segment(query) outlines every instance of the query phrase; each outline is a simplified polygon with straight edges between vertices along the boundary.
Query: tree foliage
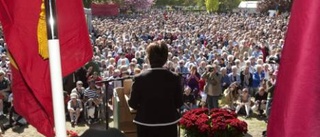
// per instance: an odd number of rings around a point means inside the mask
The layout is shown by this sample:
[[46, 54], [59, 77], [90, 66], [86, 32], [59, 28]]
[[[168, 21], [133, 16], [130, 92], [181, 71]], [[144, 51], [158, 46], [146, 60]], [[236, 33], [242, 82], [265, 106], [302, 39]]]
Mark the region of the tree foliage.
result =
[[205, 0], [195, 0], [197, 6], [200, 7], [205, 6]]
[[219, 8], [219, 0], [205, 0], [205, 3], [207, 12], [216, 12]]
[[219, 5], [219, 11], [223, 12], [227, 11], [231, 11], [232, 9], [237, 8], [240, 3], [242, 0], [219, 0], [220, 4]]
[[83, 0], [83, 4], [85, 8], [90, 8], [92, 1], [93, 0]]
[[205, 1], [203, 0], [156, 0], [155, 5], [158, 6], [193, 6], [197, 4], [197, 1]]

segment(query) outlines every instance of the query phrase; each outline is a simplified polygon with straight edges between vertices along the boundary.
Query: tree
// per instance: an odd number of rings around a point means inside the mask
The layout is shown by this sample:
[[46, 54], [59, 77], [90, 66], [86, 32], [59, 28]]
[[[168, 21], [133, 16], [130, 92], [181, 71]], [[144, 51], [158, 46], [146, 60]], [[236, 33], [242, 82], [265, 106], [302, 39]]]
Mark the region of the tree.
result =
[[174, 6], [179, 5], [183, 5], [184, 1], [185, 0], [156, 0], [155, 5], [158, 6], [173, 6], [176, 5]]
[[218, 10], [219, 8], [219, 0], [205, 0], [205, 3], [207, 12], [214, 12]]
[[223, 12], [232, 10], [233, 9], [237, 7], [238, 7], [239, 3], [240, 5], [241, 0], [219, 0], [220, 4], [219, 5], [219, 11]]
[[91, 6], [92, 0], [83, 0], [83, 4], [85, 8], [90, 8]]
[[201, 7], [205, 6], [205, 0], [194, 0], [196, 1], [196, 5], [199, 7]]

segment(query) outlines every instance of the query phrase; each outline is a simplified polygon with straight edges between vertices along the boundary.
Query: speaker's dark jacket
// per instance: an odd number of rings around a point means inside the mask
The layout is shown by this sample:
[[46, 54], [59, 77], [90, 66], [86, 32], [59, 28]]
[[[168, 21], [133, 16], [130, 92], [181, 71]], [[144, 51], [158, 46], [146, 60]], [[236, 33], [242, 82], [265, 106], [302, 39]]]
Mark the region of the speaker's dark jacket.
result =
[[161, 68], [155, 68], [143, 71], [140, 75], [136, 76], [133, 84], [130, 98], [128, 103], [131, 108], [138, 110], [133, 122], [140, 125], [149, 126], [164, 126], [169, 125], [176, 124], [180, 118], [178, 110], [183, 104], [182, 97], [183, 88], [181, 84], [181, 81], [179, 76], [165, 69]]

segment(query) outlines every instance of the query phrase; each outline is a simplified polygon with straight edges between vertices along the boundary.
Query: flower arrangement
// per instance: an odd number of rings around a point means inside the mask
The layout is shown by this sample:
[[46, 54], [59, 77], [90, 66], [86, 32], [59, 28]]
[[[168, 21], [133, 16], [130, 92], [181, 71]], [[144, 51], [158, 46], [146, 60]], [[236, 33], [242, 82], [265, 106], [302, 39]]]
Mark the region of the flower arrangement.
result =
[[79, 137], [79, 135], [75, 132], [71, 130], [67, 130], [67, 136], [70, 137]]
[[237, 114], [231, 111], [224, 109], [213, 109], [209, 111], [207, 108], [197, 108], [199, 109], [194, 109], [186, 112], [182, 117], [179, 123], [181, 125], [182, 129], [184, 129], [187, 137], [243, 137], [247, 132], [247, 123], [238, 119], [237, 118]]

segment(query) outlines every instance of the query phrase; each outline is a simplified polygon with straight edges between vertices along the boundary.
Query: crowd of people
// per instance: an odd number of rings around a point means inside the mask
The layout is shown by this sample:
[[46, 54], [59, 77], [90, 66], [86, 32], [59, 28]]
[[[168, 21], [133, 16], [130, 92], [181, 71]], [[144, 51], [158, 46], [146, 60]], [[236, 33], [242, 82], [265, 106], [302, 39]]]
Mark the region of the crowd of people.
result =
[[[134, 76], [150, 68], [146, 55], [146, 48], [153, 41], [164, 41], [169, 49], [168, 59], [163, 67], [180, 75], [185, 88], [183, 97], [184, 103], [181, 111], [185, 111], [198, 107], [206, 107], [211, 108], [224, 107], [234, 110], [238, 113], [243, 112], [246, 117], [250, 117], [252, 109], [260, 115], [268, 114], [271, 103], [282, 48], [284, 44], [284, 38], [287, 28], [288, 16], [280, 16], [270, 17], [265, 15], [241, 13], [211, 14], [203, 12], [192, 12], [151, 10], [150, 12], [123, 17], [101, 18], [96, 17], [92, 20], [93, 30], [89, 36], [93, 47], [94, 55], [90, 62], [72, 74], [72, 79], [75, 84], [72, 88], [66, 89], [66, 104], [72, 124], [76, 125], [82, 111], [86, 110], [86, 116], [90, 123], [99, 117], [96, 113], [101, 107], [102, 101], [109, 102], [109, 98], [104, 98], [105, 94], [112, 94], [112, 88], [122, 86], [120, 81], [109, 82], [108, 93], [106, 93], [102, 84], [96, 84], [95, 81], [119, 78], [130, 75]], [[1, 85], [6, 83], [9, 87], [11, 79], [9, 62], [5, 53], [6, 44], [0, 30], [0, 49], [2, 53], [0, 64], [2, 69], [0, 73], [0, 94], [6, 96], [11, 90]], [[0, 98], [0, 115], [3, 114], [2, 105], [6, 98]]]
[[[133, 18], [95, 18], [92, 22], [94, 31], [90, 36], [94, 46], [95, 56], [92, 64], [97, 64], [88, 73], [97, 71], [103, 79], [122, 77], [122, 75], [134, 75], [149, 68], [148, 63], [145, 58], [145, 49], [152, 41], [165, 41], [169, 49], [169, 55], [168, 60], [164, 67], [182, 76], [185, 87], [185, 103], [184, 108], [189, 109], [202, 106], [206, 104], [208, 108], [224, 107], [232, 109], [239, 113], [243, 107], [247, 118], [250, 116], [250, 111], [255, 110], [261, 115], [268, 112], [266, 109], [268, 97], [270, 100], [273, 94], [271, 89], [274, 85], [284, 40], [285, 33], [287, 29], [288, 15], [282, 16], [271, 17], [263, 15], [247, 14], [243, 13], [223, 14], [192, 13], [188, 12], [174, 12], [152, 11], [151, 13], [138, 15]], [[223, 104], [219, 104], [222, 95]]]

